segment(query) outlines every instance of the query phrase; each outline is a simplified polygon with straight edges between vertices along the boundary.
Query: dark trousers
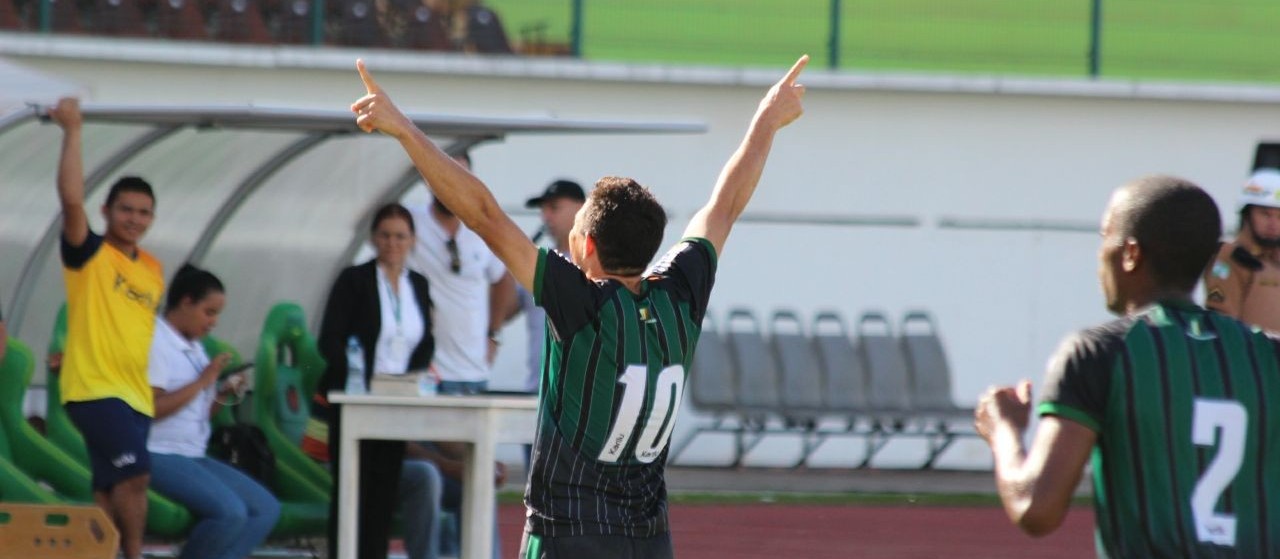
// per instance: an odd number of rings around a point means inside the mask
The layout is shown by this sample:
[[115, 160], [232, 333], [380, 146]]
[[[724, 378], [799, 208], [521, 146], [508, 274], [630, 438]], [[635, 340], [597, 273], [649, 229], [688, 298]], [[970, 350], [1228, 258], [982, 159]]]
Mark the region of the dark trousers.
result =
[[[399, 441], [361, 440], [359, 455], [360, 470], [357, 513], [358, 525], [357, 559], [383, 559], [387, 558], [392, 517], [398, 505], [397, 491], [405, 450], [405, 442]], [[338, 490], [341, 423], [341, 405], [334, 405], [330, 411], [329, 452], [334, 481], [330, 493], [328, 536], [329, 558], [338, 558], [337, 549]]]

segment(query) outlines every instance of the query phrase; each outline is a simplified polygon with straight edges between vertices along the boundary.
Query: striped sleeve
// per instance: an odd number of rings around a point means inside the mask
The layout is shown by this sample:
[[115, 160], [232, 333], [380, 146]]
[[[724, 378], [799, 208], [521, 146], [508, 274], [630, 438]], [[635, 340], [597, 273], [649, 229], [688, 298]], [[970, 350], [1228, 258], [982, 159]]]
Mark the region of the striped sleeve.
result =
[[585, 276], [584, 272], [561, 255], [541, 247], [534, 280], [534, 302], [545, 310], [554, 334], [558, 340], [567, 339], [585, 325], [593, 321], [598, 314], [601, 301], [601, 288]]

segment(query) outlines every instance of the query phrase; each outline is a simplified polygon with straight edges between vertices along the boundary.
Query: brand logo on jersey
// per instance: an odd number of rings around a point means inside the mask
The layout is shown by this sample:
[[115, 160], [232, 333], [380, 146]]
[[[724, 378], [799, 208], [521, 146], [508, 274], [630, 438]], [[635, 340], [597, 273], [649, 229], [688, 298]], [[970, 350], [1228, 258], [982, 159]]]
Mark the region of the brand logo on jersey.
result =
[[646, 323], [656, 323], [656, 318], [652, 317], [652, 316], [648, 307], [639, 307], [638, 311], [640, 319]]
[[1203, 332], [1200, 320], [1192, 320], [1188, 326], [1186, 333], [1187, 336], [1195, 340], [1202, 341], [1207, 341], [1217, 339], [1218, 336], [1214, 333], [1210, 332]]
[[125, 453], [111, 460], [112, 465], [116, 468], [122, 468], [137, 463], [137, 458], [134, 453]]
[[128, 283], [127, 279], [124, 275], [117, 273], [115, 279], [113, 287], [115, 291], [123, 293], [127, 299], [137, 302], [148, 308], [153, 308], [157, 306], [156, 298], [152, 293], [141, 290]]

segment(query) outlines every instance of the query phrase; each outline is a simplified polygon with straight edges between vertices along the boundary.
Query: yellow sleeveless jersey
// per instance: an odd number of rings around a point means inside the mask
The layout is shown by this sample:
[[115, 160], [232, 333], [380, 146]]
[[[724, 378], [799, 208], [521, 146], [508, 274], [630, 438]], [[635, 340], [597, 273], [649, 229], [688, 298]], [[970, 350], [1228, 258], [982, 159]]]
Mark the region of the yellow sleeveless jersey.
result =
[[71, 247], [63, 242], [63, 270], [67, 293], [67, 336], [60, 378], [62, 403], [118, 398], [143, 415], [154, 416], [153, 394], [147, 376], [148, 356], [164, 285], [161, 264], [150, 254], [138, 248], [136, 259], [132, 258], [91, 232], [82, 247]]

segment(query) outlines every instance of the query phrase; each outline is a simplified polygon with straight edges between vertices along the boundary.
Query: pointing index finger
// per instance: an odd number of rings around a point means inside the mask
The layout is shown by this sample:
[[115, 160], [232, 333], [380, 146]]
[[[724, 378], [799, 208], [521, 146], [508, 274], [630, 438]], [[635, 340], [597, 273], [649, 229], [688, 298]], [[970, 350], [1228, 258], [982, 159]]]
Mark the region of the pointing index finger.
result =
[[368, 93], [372, 94], [381, 92], [381, 89], [375, 81], [367, 69], [363, 59], [357, 59], [356, 64], [357, 69]]
[[793, 85], [800, 74], [807, 65], [810, 59], [807, 54], [800, 57], [784, 77], [782, 81], [789, 85]]

